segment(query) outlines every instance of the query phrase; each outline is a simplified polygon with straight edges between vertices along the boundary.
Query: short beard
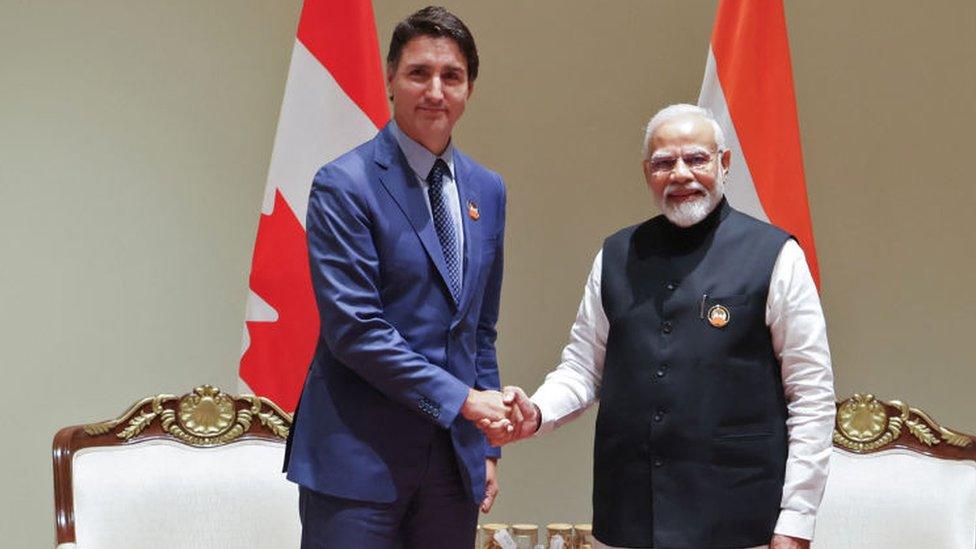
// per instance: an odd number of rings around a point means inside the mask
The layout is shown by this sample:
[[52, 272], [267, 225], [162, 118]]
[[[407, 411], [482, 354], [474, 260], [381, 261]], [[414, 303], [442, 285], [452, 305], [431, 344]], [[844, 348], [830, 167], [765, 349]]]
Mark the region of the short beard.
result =
[[[686, 185], [670, 185], [663, 191], [663, 196], [657, 200], [658, 206], [661, 211], [670, 222], [679, 227], [685, 228], [690, 227], [700, 222], [711, 213], [720, 202], [724, 195], [724, 177], [720, 169], [714, 188], [709, 192], [705, 187], [696, 181]], [[673, 204], [668, 198], [670, 193], [679, 188], [689, 188], [701, 191], [705, 195], [693, 200], [688, 200]]]

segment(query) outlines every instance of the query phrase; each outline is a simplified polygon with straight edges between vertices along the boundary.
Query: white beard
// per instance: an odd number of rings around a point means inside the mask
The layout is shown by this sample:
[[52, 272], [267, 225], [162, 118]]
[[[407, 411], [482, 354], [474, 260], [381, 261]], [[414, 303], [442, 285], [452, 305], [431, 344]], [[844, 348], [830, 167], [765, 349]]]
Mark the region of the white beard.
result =
[[[659, 208], [670, 222], [680, 227], [685, 228], [695, 225], [709, 215], [720, 202], [724, 194], [724, 176], [720, 168], [719, 170], [714, 188], [711, 192], [695, 180], [686, 185], [668, 185], [663, 192], [663, 197], [657, 200]], [[697, 190], [703, 192], [704, 196], [691, 200], [687, 200], [676, 203], [668, 200], [670, 194], [680, 188]]]

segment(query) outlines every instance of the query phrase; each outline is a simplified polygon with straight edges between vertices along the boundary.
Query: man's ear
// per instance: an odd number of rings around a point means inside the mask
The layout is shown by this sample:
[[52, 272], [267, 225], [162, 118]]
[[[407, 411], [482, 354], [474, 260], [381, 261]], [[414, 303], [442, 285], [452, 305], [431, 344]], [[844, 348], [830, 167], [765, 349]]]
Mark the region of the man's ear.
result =
[[389, 100], [393, 101], [392, 85], [392, 81], [396, 71], [396, 67], [388, 63], [386, 69], [386, 81], [387, 95]]
[[731, 150], [728, 149], [722, 152], [721, 159], [721, 163], [724, 175], [727, 175], [730, 167], [731, 159]]

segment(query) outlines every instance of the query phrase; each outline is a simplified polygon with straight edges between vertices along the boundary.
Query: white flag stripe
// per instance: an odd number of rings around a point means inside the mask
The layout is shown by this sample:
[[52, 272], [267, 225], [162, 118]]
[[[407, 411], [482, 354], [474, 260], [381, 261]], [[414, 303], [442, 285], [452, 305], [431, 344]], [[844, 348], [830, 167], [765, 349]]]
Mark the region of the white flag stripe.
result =
[[328, 71], [305, 47], [300, 41], [296, 40], [294, 48], [277, 129], [262, 209], [263, 213], [270, 214], [273, 207], [275, 190], [279, 189], [304, 229], [309, 193], [313, 176], [320, 167], [376, 135], [376, 127], [366, 114], [347, 96]]
[[[274, 322], [278, 320], [279, 314], [273, 307], [249, 288], [246, 302], [245, 321], [260, 322]], [[244, 355], [250, 345], [250, 335], [246, 328], [243, 332], [240, 356]]]
[[[251, 394], [255, 394], [253, 390], [248, 385], [240, 376], [238, 376], [237, 393], [238, 395]], [[245, 338], [247, 333], [245, 329]]]
[[[275, 191], [279, 190], [303, 228], [312, 178], [319, 168], [350, 149], [374, 136], [376, 131], [375, 125], [339, 86], [329, 72], [305, 47], [300, 41], [296, 39], [284, 93], [261, 211], [268, 216], [273, 210]], [[274, 322], [278, 320], [278, 312], [259, 296], [249, 289], [246, 302], [245, 321]], [[242, 336], [241, 357], [250, 345], [249, 331], [245, 329]], [[246, 386], [240, 379], [240, 387]]]
[[249, 289], [248, 291], [246, 321], [253, 321], [274, 322], [278, 320], [278, 313], [274, 308], [258, 295]]
[[726, 140], [726, 147], [732, 151], [730, 170], [726, 183], [726, 194], [730, 203], [737, 209], [751, 216], [764, 221], [769, 221], [757, 193], [748, 165], [742, 151], [718, 76], [715, 58], [710, 46], [708, 53], [704, 77], [698, 104], [712, 111], [723, 130]]

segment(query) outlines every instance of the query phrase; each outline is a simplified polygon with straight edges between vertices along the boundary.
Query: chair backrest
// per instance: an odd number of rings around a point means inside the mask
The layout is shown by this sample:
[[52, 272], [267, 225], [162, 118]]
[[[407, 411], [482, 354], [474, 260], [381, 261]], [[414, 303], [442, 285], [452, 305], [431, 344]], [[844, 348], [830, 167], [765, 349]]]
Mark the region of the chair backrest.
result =
[[206, 384], [183, 396], [161, 395], [141, 399], [115, 420], [63, 428], [55, 435], [53, 447], [56, 531], [58, 546], [85, 549], [128, 547], [153, 548], [160, 547], [240, 548], [298, 546], [300, 535], [296, 487], [280, 472], [291, 417], [268, 399], [251, 395], [232, 396]]
[[925, 412], [899, 401], [881, 401], [869, 394], [857, 394], [839, 404], [834, 435], [834, 447], [825, 494], [818, 514], [814, 549], [827, 549], [855, 547], [973, 549], [976, 544], [976, 445], [972, 436], [940, 426]]

